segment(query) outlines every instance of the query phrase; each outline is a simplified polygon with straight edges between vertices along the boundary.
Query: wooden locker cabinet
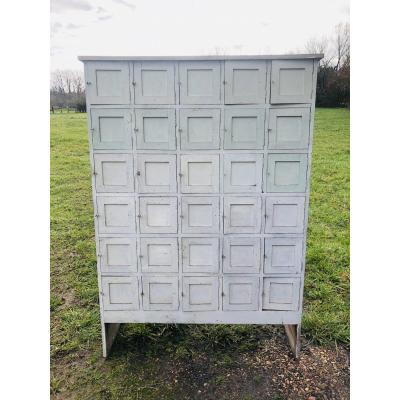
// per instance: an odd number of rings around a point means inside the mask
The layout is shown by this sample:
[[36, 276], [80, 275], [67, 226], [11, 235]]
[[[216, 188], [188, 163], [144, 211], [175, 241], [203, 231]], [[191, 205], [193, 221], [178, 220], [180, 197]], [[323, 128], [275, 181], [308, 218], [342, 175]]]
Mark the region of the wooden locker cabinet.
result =
[[295, 355], [299, 353], [305, 261], [316, 79], [321, 54], [272, 56], [138, 57], [79, 57], [84, 62], [97, 252], [101, 318], [104, 357], [108, 355], [120, 323], [198, 323], [283, 324]]

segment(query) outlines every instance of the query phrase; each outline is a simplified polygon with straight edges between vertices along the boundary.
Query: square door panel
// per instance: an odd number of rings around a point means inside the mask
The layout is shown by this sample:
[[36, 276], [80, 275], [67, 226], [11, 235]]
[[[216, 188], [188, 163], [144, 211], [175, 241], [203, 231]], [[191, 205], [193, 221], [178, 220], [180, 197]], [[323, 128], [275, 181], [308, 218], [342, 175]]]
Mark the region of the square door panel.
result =
[[158, 62], [147, 61], [143, 62], [134, 62], [135, 104], [175, 104], [175, 91], [174, 68], [174, 63], [157, 61]]
[[219, 259], [219, 238], [196, 238], [188, 237], [186, 238], [182, 238], [182, 258], [183, 272], [210, 273], [218, 273]]
[[266, 198], [266, 214], [265, 233], [303, 233], [304, 227], [305, 203], [305, 197], [284, 197], [272, 196]]
[[181, 155], [181, 193], [219, 193], [219, 155], [209, 155], [205, 154], [203, 155]]
[[240, 150], [251, 149], [263, 149], [264, 145], [264, 133], [265, 109], [258, 109], [230, 108], [225, 110], [224, 146], [224, 149], [236, 149]]
[[225, 78], [226, 82], [225, 89], [225, 104], [255, 104], [259, 103], [264, 104], [266, 100], [267, 82], [267, 65], [266, 61], [259, 60], [261, 61], [225, 61]]
[[224, 197], [224, 233], [260, 233], [261, 225], [261, 197]]
[[94, 165], [96, 189], [97, 193], [108, 192], [134, 192], [133, 167], [133, 160], [132, 155], [126, 154], [115, 154], [94, 154]]
[[180, 104], [220, 104], [221, 100], [221, 78], [220, 61], [194, 61], [192, 62], [180, 62], [179, 65], [180, 91]]
[[93, 108], [90, 110], [91, 126], [92, 142], [94, 150], [128, 150], [132, 149], [132, 128], [131, 117], [132, 115], [129, 109], [107, 109]]
[[268, 154], [267, 168], [266, 187], [266, 192], [305, 192], [306, 188], [307, 174], [307, 154]]
[[139, 310], [139, 298], [138, 281], [137, 277], [101, 277], [102, 289], [103, 309], [107, 311], [116, 311]]
[[179, 130], [181, 142], [181, 148], [185, 150], [196, 150], [219, 149], [220, 145], [220, 109], [182, 109], [179, 111], [180, 115]]
[[101, 273], [131, 273], [137, 271], [136, 242], [135, 238], [103, 238], [99, 240], [100, 260]]
[[269, 114], [268, 143], [268, 149], [307, 149], [309, 143], [310, 121], [310, 109], [293, 107], [294, 108], [274, 108], [270, 109]]
[[178, 287], [178, 276], [155, 276], [142, 276], [143, 298], [143, 309], [147, 311], [153, 310], [154, 311], [164, 311], [162, 310], [174, 311], [178, 310], [179, 306]]
[[177, 233], [177, 197], [140, 197], [139, 200], [139, 215], [138, 215], [140, 230], [141, 233]]
[[263, 154], [228, 154], [224, 153], [224, 193], [251, 192], [256, 192], [260, 193], [262, 190]]
[[129, 66], [128, 62], [118, 61], [106, 61], [102, 62], [89, 62], [85, 63], [86, 71], [86, 95], [89, 104], [130, 104], [130, 89], [131, 85], [129, 79]]
[[259, 310], [259, 277], [255, 276], [223, 276], [223, 310], [232, 310], [255, 311]]
[[183, 311], [214, 311], [218, 310], [218, 277], [187, 277], [183, 277]]
[[177, 185], [176, 168], [176, 155], [145, 154], [137, 154], [137, 171], [138, 193], [172, 193], [176, 192]]
[[99, 196], [97, 199], [97, 214], [99, 233], [135, 233], [135, 213], [134, 200], [132, 197], [108, 196]]
[[261, 238], [244, 238], [224, 237], [223, 262], [223, 269], [224, 273], [259, 273], [261, 262]]
[[265, 238], [265, 246], [264, 271], [266, 274], [273, 273], [301, 273], [301, 267], [302, 257], [303, 239], [301, 238]]
[[175, 110], [169, 109], [136, 109], [135, 111], [136, 129], [135, 127], [136, 145], [137, 149], [168, 150], [172, 150], [176, 149], [175, 120]]
[[219, 197], [184, 197], [181, 198], [181, 213], [182, 233], [219, 233]]
[[288, 103], [311, 103], [312, 99], [313, 60], [272, 60], [271, 85], [271, 104]]
[[300, 278], [263, 278], [263, 310], [276, 310], [297, 311], [299, 306], [300, 286]]
[[177, 238], [140, 238], [140, 256], [141, 272], [157, 272], [166, 273], [179, 271], [178, 256], [178, 247]]

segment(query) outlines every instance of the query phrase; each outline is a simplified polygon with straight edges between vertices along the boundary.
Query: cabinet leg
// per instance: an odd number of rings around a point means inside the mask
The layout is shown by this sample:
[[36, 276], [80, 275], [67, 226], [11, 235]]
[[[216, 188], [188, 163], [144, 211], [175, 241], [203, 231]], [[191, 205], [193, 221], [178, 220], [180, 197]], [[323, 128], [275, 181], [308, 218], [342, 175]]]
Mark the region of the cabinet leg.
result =
[[102, 335], [103, 353], [103, 357], [107, 358], [110, 353], [113, 344], [119, 329], [120, 325], [120, 323], [102, 323]]
[[299, 358], [300, 348], [300, 339], [301, 325], [299, 324], [297, 325], [284, 325], [285, 330], [288, 340], [289, 344], [291, 348], [295, 358]]

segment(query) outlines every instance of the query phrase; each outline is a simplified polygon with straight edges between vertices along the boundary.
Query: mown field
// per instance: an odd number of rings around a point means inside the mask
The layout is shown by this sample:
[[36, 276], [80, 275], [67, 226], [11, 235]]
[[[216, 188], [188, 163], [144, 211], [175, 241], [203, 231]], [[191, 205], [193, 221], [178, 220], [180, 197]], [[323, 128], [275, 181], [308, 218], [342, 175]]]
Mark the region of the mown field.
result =
[[86, 114], [68, 113], [51, 113], [51, 372], [51, 391], [53, 399], [244, 399], [300, 399], [309, 395], [324, 399], [348, 398], [349, 296], [349, 111], [345, 109], [318, 109], [316, 113], [309, 222], [303, 329], [304, 347], [299, 361], [292, 360], [281, 327], [140, 325], [124, 325], [110, 358], [104, 362], [101, 356], [100, 320], [99, 316], [90, 168], [88, 154]]

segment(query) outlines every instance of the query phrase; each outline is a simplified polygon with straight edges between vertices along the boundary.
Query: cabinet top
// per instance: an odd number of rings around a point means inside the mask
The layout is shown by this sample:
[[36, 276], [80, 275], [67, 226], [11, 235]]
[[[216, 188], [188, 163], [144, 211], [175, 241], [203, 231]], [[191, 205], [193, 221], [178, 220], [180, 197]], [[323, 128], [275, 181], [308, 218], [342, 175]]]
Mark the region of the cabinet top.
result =
[[256, 60], [265, 59], [263, 60], [285, 59], [321, 59], [325, 56], [322, 54], [286, 54], [284, 55], [221, 55], [187, 56], [78, 56], [78, 59], [83, 62], [88, 61], [145, 61], [167, 61], [165, 60], [174, 61], [185, 60], [189, 61], [202, 60]]

